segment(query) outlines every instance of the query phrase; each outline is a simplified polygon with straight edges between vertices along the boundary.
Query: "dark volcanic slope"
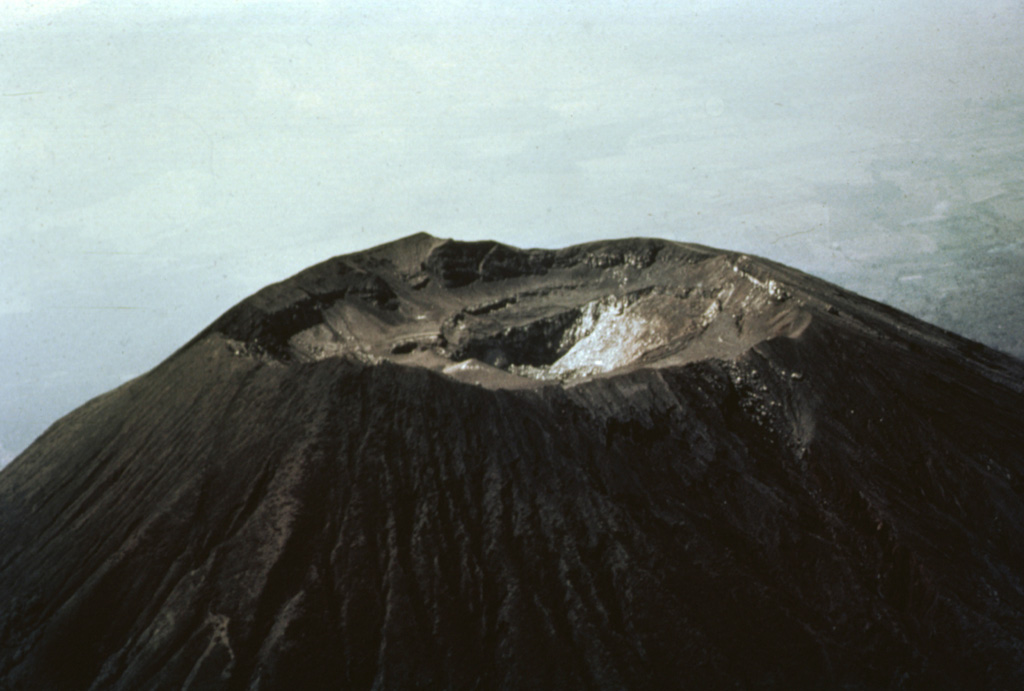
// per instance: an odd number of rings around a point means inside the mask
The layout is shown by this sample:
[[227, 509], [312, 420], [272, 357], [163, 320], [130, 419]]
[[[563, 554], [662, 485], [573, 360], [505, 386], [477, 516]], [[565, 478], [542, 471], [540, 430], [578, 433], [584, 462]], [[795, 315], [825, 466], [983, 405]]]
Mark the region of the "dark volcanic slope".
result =
[[611, 688], [815, 687], [1024, 688], [1024, 366], [1019, 362], [780, 265], [707, 248], [644, 240], [599, 243], [555, 251], [523, 251], [493, 243], [455, 243], [423, 235], [320, 264], [239, 304], [161, 366], [61, 419], [0, 476], [0, 687], [13, 689]]

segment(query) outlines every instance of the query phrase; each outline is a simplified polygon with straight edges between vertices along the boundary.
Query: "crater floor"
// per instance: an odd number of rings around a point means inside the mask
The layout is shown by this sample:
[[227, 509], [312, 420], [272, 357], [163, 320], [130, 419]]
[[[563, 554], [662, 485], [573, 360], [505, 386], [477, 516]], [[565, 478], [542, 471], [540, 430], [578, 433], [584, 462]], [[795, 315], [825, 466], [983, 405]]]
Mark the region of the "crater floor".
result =
[[[731, 357], [766, 339], [799, 333], [810, 321], [813, 311], [746, 256], [651, 240], [591, 244], [559, 251], [519, 250], [492, 242], [458, 243], [420, 235], [357, 256], [332, 260], [262, 292], [213, 326], [241, 341], [240, 354], [247, 347], [303, 362], [341, 356], [419, 366], [491, 387], [520, 388], [543, 382], [571, 383], [640, 366], [677, 365], [712, 356]], [[266, 310], [276, 327], [271, 331], [246, 328], [247, 310]]]

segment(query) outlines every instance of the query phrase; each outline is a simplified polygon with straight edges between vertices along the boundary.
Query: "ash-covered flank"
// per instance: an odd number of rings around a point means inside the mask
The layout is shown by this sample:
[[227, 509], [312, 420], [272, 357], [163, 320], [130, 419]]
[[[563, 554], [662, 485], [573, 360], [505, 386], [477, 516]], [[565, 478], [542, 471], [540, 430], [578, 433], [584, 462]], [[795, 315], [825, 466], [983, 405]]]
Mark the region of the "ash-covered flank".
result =
[[608, 241], [559, 250], [520, 250], [492, 242], [460, 243], [419, 235], [313, 267], [240, 303], [152, 372], [90, 402], [58, 422], [0, 474], [0, 689], [620, 688], [1024, 688], [1024, 363], [796, 271], [755, 257], [655, 240]]

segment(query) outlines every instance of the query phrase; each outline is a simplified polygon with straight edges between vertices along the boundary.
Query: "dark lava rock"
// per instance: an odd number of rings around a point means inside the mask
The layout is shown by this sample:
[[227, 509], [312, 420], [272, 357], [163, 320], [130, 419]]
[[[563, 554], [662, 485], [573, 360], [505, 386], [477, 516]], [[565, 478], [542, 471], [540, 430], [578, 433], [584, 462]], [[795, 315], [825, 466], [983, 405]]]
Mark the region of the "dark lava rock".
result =
[[630, 688], [1024, 688], [1024, 363], [793, 270], [753, 257], [654, 240], [603, 242], [556, 251], [520, 250], [494, 243], [456, 243], [422, 235], [317, 265], [244, 301], [153, 371], [83, 406], [58, 422], [0, 474], [0, 687], [7, 689]]

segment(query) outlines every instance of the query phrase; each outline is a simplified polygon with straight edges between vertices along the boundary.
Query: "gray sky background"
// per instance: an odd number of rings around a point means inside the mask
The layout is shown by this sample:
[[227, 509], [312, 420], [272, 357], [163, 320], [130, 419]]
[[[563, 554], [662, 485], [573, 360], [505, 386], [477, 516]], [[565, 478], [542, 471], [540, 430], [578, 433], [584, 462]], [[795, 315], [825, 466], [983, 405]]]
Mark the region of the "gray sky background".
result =
[[244, 296], [320, 260], [420, 231], [463, 239], [494, 238], [514, 245], [553, 247], [607, 237], [656, 236], [748, 251], [797, 266], [1016, 354], [1024, 353], [1024, 4], [1014, 0], [849, 1], [493, 2], [358, 3], [18, 1], [0, 3], [0, 462], [20, 450], [60, 416], [92, 397], [148, 370]]

